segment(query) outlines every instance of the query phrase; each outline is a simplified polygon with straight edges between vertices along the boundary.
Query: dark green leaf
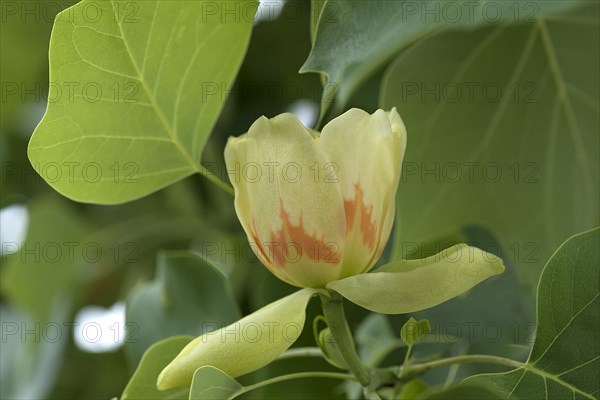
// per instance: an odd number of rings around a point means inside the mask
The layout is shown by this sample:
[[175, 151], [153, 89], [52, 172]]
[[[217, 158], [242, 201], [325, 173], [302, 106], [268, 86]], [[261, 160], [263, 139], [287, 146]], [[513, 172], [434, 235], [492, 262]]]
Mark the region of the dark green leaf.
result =
[[184, 252], [164, 252], [158, 255], [157, 277], [154, 281], [133, 291], [128, 297], [127, 306], [127, 326], [130, 331], [126, 343], [126, 351], [135, 366], [144, 352], [151, 344], [170, 336], [185, 334], [195, 336], [223, 327], [237, 320], [240, 316], [228, 282], [225, 276], [204, 258], [192, 253]]
[[327, 0], [321, 9], [312, 50], [300, 72], [320, 72], [329, 76], [323, 97], [322, 114], [333, 101], [338, 101], [343, 105], [362, 82], [404, 47], [438, 29], [475, 27], [484, 24], [519, 22], [530, 22], [544, 12], [552, 12], [571, 7], [578, 2], [554, 1], [531, 1], [521, 4], [506, 1], [498, 2], [475, 1], [469, 2], [446, 2], [438, 0], [415, 1], [405, 0], [385, 1], [359, 0], [353, 1]]
[[399, 340], [393, 330], [387, 316], [381, 314], [370, 313], [360, 324], [357, 329], [355, 335], [358, 348], [358, 353], [360, 357], [367, 365], [374, 366], [378, 366], [384, 356], [392, 349], [400, 345]]

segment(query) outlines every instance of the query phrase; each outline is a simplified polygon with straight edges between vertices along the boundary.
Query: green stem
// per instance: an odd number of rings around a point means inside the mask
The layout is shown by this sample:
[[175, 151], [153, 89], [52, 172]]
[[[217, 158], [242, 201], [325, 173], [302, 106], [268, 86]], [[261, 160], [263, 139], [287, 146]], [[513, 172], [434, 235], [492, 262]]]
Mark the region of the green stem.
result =
[[335, 343], [349, 369], [364, 387], [368, 387], [371, 381], [370, 371], [365, 366], [359, 358], [356, 352], [354, 341], [344, 313], [343, 302], [343, 298], [335, 292], [330, 292], [330, 297], [325, 295], [321, 295], [322, 305], [325, 319], [330, 329], [332, 337], [335, 339]]
[[325, 378], [347, 380], [352, 380], [356, 381], [356, 377], [350, 374], [332, 372], [311, 371], [307, 372], [293, 373], [279, 376], [251, 385], [243, 387], [232, 394], [228, 399], [233, 399], [243, 394], [260, 388], [266, 386], [280, 382], [297, 379], [310, 378]]
[[323, 357], [323, 354], [320, 348], [316, 347], [297, 347], [299, 348], [294, 348], [287, 351], [282, 354], [278, 357], [278, 360], [299, 357]]
[[214, 174], [207, 169], [207, 168], [200, 164], [198, 168], [198, 172], [203, 176], [223, 190], [229, 194], [233, 196], [234, 196], [234, 191], [232, 187], [220, 179]]
[[497, 364], [509, 367], [516, 368], [524, 367], [526, 365], [521, 362], [501, 357], [489, 355], [465, 355], [461, 356], [457, 356], [414, 365], [406, 369], [405, 373], [401, 373], [402, 377], [413, 377], [424, 373], [432, 369], [462, 363], [482, 363]]
[[413, 345], [409, 345], [406, 352], [402, 368], [400, 377], [402, 377], [406, 372], [410, 355], [412, 350]]

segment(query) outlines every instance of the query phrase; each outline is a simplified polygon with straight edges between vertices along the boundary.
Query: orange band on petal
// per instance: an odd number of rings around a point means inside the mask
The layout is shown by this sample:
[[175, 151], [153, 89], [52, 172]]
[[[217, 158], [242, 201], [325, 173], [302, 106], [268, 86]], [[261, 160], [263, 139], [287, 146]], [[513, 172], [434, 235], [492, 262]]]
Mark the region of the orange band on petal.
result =
[[273, 257], [273, 264], [281, 268], [285, 268], [287, 262], [291, 259], [307, 258], [314, 262], [319, 262], [337, 265], [340, 261], [341, 255], [335, 243], [331, 243], [325, 242], [324, 237], [317, 238], [316, 232], [312, 235], [306, 232], [303, 225], [302, 218], [302, 214], [300, 214], [298, 225], [294, 225], [291, 221], [289, 215], [285, 210], [283, 200], [280, 203], [280, 215], [282, 227], [278, 232], [272, 231], [271, 236], [272, 247], [270, 253]]
[[347, 228], [349, 231], [355, 229], [356, 217], [358, 211], [360, 214], [359, 227], [363, 242], [369, 249], [374, 250], [377, 239], [377, 225], [372, 216], [372, 205], [367, 205], [364, 201], [364, 194], [359, 182], [354, 185], [355, 189], [355, 198], [350, 200], [344, 199], [344, 203], [346, 215]]

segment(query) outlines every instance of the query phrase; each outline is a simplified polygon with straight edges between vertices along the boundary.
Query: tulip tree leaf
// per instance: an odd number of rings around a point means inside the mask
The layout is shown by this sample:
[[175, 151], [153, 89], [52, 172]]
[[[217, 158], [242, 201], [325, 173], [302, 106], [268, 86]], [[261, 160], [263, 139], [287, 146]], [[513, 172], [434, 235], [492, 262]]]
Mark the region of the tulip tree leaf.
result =
[[401, 314], [415, 312], [435, 306], [465, 292], [484, 280], [505, 270], [500, 258], [476, 248], [461, 244], [449, 248], [436, 255], [419, 260], [406, 260], [389, 263], [370, 273], [362, 274], [331, 282], [327, 286], [355, 304], [372, 311], [385, 314]]
[[561, 398], [594, 399], [600, 394], [598, 379], [600, 373], [600, 228], [571, 237], [555, 253], [545, 267], [539, 283], [537, 297], [537, 332], [534, 344], [527, 362], [524, 366], [505, 373], [485, 374], [467, 378], [466, 382], [483, 383], [491, 383], [508, 399], [557, 399]]
[[230, 287], [225, 276], [205, 259], [192, 253], [183, 252], [163, 252], [158, 255], [157, 277], [154, 281], [135, 290], [128, 296], [126, 316], [130, 340], [126, 341], [126, 351], [135, 366], [144, 352], [151, 344], [170, 336], [185, 334], [195, 336], [223, 327], [237, 320], [240, 316]]
[[600, 157], [599, 130], [599, 51], [598, 2], [579, 10], [520, 26], [501, 26], [469, 32], [445, 32], [426, 38], [402, 53], [388, 69], [382, 83], [380, 105], [385, 108], [397, 107], [408, 129], [409, 142], [397, 203], [401, 218], [393, 258], [401, 258], [403, 243], [409, 241], [420, 243], [431, 238], [432, 232], [451, 230], [466, 224], [489, 226], [495, 233], [506, 256], [516, 261], [520, 277], [533, 287], [537, 281], [544, 262], [566, 237], [597, 225], [599, 220], [600, 179], [596, 160]]
[[328, 0], [323, 4], [312, 8], [319, 11], [319, 19], [316, 28], [311, 28], [315, 34], [313, 48], [300, 72], [316, 72], [328, 75], [328, 82], [323, 95], [322, 114], [326, 111], [328, 105], [337, 100], [343, 105], [362, 82], [406, 46], [438, 29], [447, 28], [469, 28], [486, 24], [518, 22], [529, 23], [544, 13], [554, 12], [571, 7], [578, 2], [556, 1], [530, 1], [520, 5], [514, 2], [489, 2], [483, 1], [461, 2], [446, 2], [438, 0], [414, 1], [405, 0], [387, 1], [373, 1], [369, 0], [357, 1]]
[[304, 326], [306, 315], [306, 307], [310, 299], [315, 293], [315, 289], [305, 288], [265, 306], [257, 311], [226, 327], [203, 335], [197, 338], [184, 348], [176, 358], [163, 370], [158, 380], [158, 386], [165, 389], [173, 387], [190, 385], [194, 373], [198, 368], [208, 365], [218, 368], [228, 375], [235, 377], [254, 371], [270, 363], [291, 346], [299, 336]]
[[177, 388], [165, 391], [159, 391], [156, 387], [156, 381], [161, 370], [194, 338], [186, 336], [176, 336], [161, 341], [153, 345], [147, 350], [122, 395], [121, 400], [173, 400], [188, 399], [189, 387]]
[[125, 202], [144, 196], [200, 170], [199, 158], [243, 58], [250, 37], [252, 18], [224, 18], [219, 7], [245, 9], [244, 15], [251, 15], [256, 3], [252, 1], [238, 1], [214, 6], [208, 13], [206, 2], [196, 1], [173, 2], [160, 0], [85, 0], [57, 15], [51, 37], [49, 54], [51, 90], [47, 111], [31, 139], [28, 152], [34, 168], [58, 192], [76, 201], [108, 204]]
[[234, 393], [243, 387], [237, 381], [217, 368], [210, 366], [206, 366], [198, 369], [194, 374], [191, 386], [189, 400], [220, 400], [229, 398]]

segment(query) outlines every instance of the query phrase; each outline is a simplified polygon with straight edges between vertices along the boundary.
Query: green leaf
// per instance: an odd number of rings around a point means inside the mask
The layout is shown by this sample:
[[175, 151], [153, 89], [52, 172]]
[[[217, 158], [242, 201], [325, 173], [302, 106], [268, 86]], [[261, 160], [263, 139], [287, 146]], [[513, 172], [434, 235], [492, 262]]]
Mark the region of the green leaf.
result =
[[538, 286], [537, 313], [537, 334], [529, 359], [523, 367], [504, 373], [479, 375], [469, 378], [464, 382], [491, 383], [508, 399], [519, 398], [524, 399], [597, 398], [600, 391], [598, 380], [600, 373], [600, 280], [600, 228], [571, 237], [560, 247], [548, 262], [543, 272]]
[[395, 240], [394, 258], [401, 258], [405, 242], [421, 243], [431, 238], [432, 232], [449, 230], [468, 224], [478, 224], [490, 227], [497, 235], [506, 258], [512, 258], [518, 265], [521, 276], [533, 287], [537, 281], [544, 262], [555, 248], [570, 235], [596, 226], [599, 220], [600, 182], [597, 161], [599, 157], [599, 53], [598, 2], [589, 2], [589, 6], [579, 11], [540, 19], [532, 24], [481, 29], [473, 32], [443, 32], [420, 41], [400, 55], [389, 68], [383, 80], [380, 104], [383, 108], [397, 107], [408, 127], [409, 145], [404, 162], [401, 194], [396, 198], [402, 222]]
[[236, 380], [217, 368], [210, 366], [206, 366], [198, 369], [194, 374], [190, 391], [189, 400], [218, 400], [225, 399], [243, 387]]
[[362, 274], [331, 282], [326, 286], [359, 306], [375, 312], [387, 314], [400, 314], [409, 313], [432, 307], [463, 293], [487, 278], [503, 272], [504, 267], [500, 259], [479, 249], [462, 244], [451, 247], [436, 255], [420, 260], [406, 260], [389, 263], [370, 273]]
[[182, 252], [161, 252], [158, 257], [157, 276], [154, 281], [135, 290], [128, 296], [126, 317], [131, 339], [126, 342], [126, 351], [135, 366], [144, 352], [151, 344], [170, 336], [185, 334], [194, 337], [227, 325], [237, 320], [240, 316], [229, 285], [225, 276], [204, 258], [194, 253]]
[[[242, 1], [214, 4], [198, 1], [85, 0], [57, 15], [50, 42], [50, 67], [51, 93], [47, 111], [31, 139], [29, 146], [29, 157], [37, 172], [58, 192], [76, 201], [110, 204], [129, 201], [146, 195], [201, 170], [199, 159], [243, 58], [249, 40], [256, 1]], [[224, 18], [225, 8], [241, 10], [236, 18]]]
[[156, 385], [156, 381], [161, 371], [193, 338], [188, 336], [178, 336], [163, 340], [151, 346], [144, 355], [139, 365], [125, 389], [120, 400], [150, 400], [167, 399], [171, 400], [188, 399], [189, 388], [178, 388], [166, 391], [158, 391]]
[[25, 243], [10, 243], [4, 242], [3, 246], [15, 247], [20, 246], [20, 250], [14, 254], [1, 256], [3, 264], [1, 284], [2, 292], [12, 301], [37, 320], [47, 322], [55, 307], [62, 307], [71, 303], [76, 283], [83, 281], [80, 268], [86, 256], [85, 250], [91, 248], [90, 255], [96, 249], [97, 243], [85, 240], [89, 228], [80, 216], [64, 201], [49, 196], [40, 198], [30, 203], [28, 209], [30, 222], [27, 231]]
[[336, 96], [342, 106], [346, 103], [350, 96], [370, 75], [387, 62], [400, 50], [435, 30], [445, 28], [463, 28], [499, 22], [528, 22], [543, 12], [553, 12], [571, 7], [578, 2], [554, 1], [532, 1], [520, 6], [513, 2], [498, 2], [474, 1], [466, 3], [455, 3], [447, 6], [444, 1], [434, 0], [416, 2], [407, 0], [385, 1], [356, 1], [328, 0], [321, 8], [312, 50], [300, 71], [322, 73], [329, 77], [323, 96], [322, 111], [323, 115]]
[[407, 346], [411, 347], [422, 337], [432, 330], [428, 320], [421, 320], [417, 321], [415, 318], [411, 317], [403, 326], [401, 330], [401, 339]]
[[360, 324], [356, 330], [355, 336], [358, 349], [358, 354], [361, 360], [365, 361], [366, 365], [376, 367], [389, 352], [400, 345], [398, 338], [394, 332], [387, 316], [379, 314], [369, 313]]
[[302, 331], [305, 321], [307, 303], [315, 293], [314, 289], [305, 288], [264, 307], [228, 326], [197, 338], [184, 348], [180, 353], [161, 373], [158, 379], [158, 388], [167, 389], [174, 387], [190, 385], [194, 373], [198, 368], [208, 365], [216, 367], [232, 377], [236, 377], [256, 370], [268, 364], [274, 360], [294, 343]]

